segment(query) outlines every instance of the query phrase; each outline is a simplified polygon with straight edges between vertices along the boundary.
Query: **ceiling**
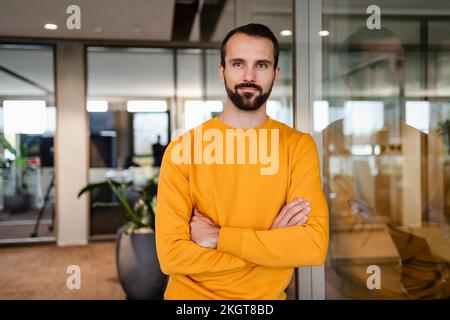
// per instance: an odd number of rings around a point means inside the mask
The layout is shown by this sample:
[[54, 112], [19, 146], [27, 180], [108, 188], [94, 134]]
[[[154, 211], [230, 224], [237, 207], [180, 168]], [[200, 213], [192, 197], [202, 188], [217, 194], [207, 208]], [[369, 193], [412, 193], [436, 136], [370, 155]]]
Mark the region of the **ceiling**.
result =
[[[228, 31], [238, 24], [253, 22], [264, 23], [272, 29], [281, 43], [292, 44], [292, 36], [284, 37], [280, 36], [280, 30], [292, 29], [293, 20], [292, 11], [292, 0], [240, 0], [55, 0], [0, 0], [0, 38], [15, 39], [34, 39], [95, 40], [103, 41], [114, 40], [140, 42], [207, 42], [220, 43]], [[137, 96], [152, 95], [169, 96], [173, 95], [173, 87], [172, 70], [172, 52], [152, 53], [137, 49], [116, 49], [89, 52], [88, 63], [89, 96]], [[0, 96], [27, 96], [39, 97], [49, 95], [54, 91], [53, 74], [53, 53], [50, 47], [0, 45]], [[178, 92], [191, 97], [200, 96], [201, 88], [200, 69], [201, 57], [197, 54], [185, 54], [183, 60], [178, 63], [179, 77]], [[208, 92], [222, 95], [223, 88], [217, 77], [216, 66], [219, 62], [217, 51], [209, 59], [214, 59], [207, 64], [212, 66], [207, 76]], [[71, 15], [66, 13], [67, 7], [76, 3], [81, 9], [81, 30], [69, 30], [66, 26], [66, 19]], [[53, 23], [59, 26], [57, 30], [46, 30], [43, 26], [47, 23]], [[290, 57], [280, 59], [280, 63], [290, 69]], [[280, 85], [273, 93], [286, 91], [288, 86]], [[195, 73], [199, 75], [198, 79], [192, 78]], [[121, 81], [126, 74], [128, 81]]]
[[322, 0], [322, 7], [323, 13], [336, 14], [354, 14], [356, 15], [365, 14], [368, 7], [372, 5], [377, 5], [380, 7], [382, 15], [403, 15], [401, 16], [416, 15], [422, 16], [424, 15], [435, 16], [450, 15], [450, 4], [448, 0]]
[[[66, 38], [93, 39], [116, 39], [170, 41], [175, 0], [130, 0], [126, 1], [120, 0], [41, 0], [37, 1], [23, 0], [0, 0], [0, 35], [12, 37]], [[66, 12], [67, 7], [75, 3], [81, 8], [81, 30], [69, 30], [66, 26], [66, 19], [70, 16]], [[47, 30], [43, 28], [46, 23], [53, 23], [59, 26], [57, 30]]]
[[[4, 37], [60, 39], [84, 39], [150, 41], [160, 42], [171, 41], [221, 41], [226, 33], [237, 24], [243, 24], [251, 21], [266, 23], [271, 27], [277, 36], [282, 29], [292, 29], [292, 0], [279, 0], [275, 3], [271, 0], [122, 0], [41, 0], [37, 1], [23, 0], [0, 0], [0, 37]], [[74, 3], [80, 7], [81, 30], [69, 30], [66, 26], [66, 21], [72, 13], [66, 13], [67, 8]], [[52, 23], [58, 26], [58, 30], [45, 30], [44, 25], [48, 23]], [[290, 42], [292, 40], [280, 37], [280, 41]], [[239, 6], [239, 10], [235, 10], [235, 2]]]
[[[0, 0], [0, 37], [18, 38], [75, 39], [148, 41], [162, 42], [185, 41], [220, 42], [232, 27], [250, 22], [259, 22], [269, 25], [281, 43], [292, 43], [292, 37], [280, 37], [280, 31], [293, 28], [293, 0], [126, 0]], [[406, 16], [411, 15], [450, 16], [450, 2], [446, 0], [323, 0], [323, 14], [366, 15], [366, 10], [369, 5], [375, 4], [380, 6], [382, 15], [387, 16], [392, 14]], [[73, 4], [79, 5], [81, 12], [81, 30], [69, 30], [66, 26], [66, 19], [70, 16], [66, 13], [67, 7]], [[53, 23], [59, 25], [57, 30], [44, 30], [45, 23]]]

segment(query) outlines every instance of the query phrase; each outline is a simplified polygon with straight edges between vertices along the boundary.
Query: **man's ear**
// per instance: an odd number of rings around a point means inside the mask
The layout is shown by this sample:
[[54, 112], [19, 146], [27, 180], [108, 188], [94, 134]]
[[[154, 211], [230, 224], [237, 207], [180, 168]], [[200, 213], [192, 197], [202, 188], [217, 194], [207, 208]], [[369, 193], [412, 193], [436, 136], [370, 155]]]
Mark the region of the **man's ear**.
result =
[[225, 70], [224, 66], [221, 65], [223, 64], [220, 64], [218, 65], [219, 77], [222, 83], [224, 83], [224, 68]]
[[278, 65], [275, 69], [275, 74], [274, 83], [275, 85], [278, 81], [280, 76], [280, 68]]

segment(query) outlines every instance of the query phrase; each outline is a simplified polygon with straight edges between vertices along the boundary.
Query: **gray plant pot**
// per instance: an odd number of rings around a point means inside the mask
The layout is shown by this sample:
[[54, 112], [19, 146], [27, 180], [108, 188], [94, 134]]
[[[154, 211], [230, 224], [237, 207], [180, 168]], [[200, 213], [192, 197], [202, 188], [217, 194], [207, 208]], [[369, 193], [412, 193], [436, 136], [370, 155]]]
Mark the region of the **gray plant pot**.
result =
[[120, 282], [129, 300], [162, 300], [167, 281], [167, 277], [162, 273], [156, 253], [155, 233], [132, 233], [127, 235], [122, 232], [122, 228], [119, 228], [116, 241], [116, 264]]

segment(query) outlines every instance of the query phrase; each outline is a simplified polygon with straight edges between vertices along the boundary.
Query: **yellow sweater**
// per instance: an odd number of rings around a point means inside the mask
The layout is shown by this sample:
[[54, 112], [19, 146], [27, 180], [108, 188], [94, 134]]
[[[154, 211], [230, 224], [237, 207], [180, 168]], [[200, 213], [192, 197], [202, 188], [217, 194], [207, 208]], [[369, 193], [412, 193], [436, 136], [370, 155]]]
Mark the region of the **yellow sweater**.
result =
[[[289, 284], [295, 267], [323, 264], [327, 253], [329, 237], [328, 208], [321, 186], [319, 162], [314, 140], [308, 135], [270, 118], [258, 128], [245, 130], [233, 129], [216, 117], [172, 141], [165, 152], [159, 176], [156, 217], [156, 242], [158, 256], [162, 271], [170, 276], [164, 299], [286, 299], [284, 291]], [[204, 248], [191, 241], [189, 221], [194, 207], [221, 227], [217, 249]], [[311, 201], [312, 211], [305, 225], [270, 230], [273, 221], [286, 203], [300, 196]], [[239, 159], [243, 146], [238, 144], [239, 134], [247, 136], [244, 158]], [[259, 143], [257, 152], [249, 153], [251, 149], [251, 133], [255, 133]], [[267, 148], [265, 156], [261, 142], [267, 135]], [[219, 149], [220, 144], [212, 144], [222, 139], [223, 149]], [[268, 154], [273, 158], [269, 165]], [[228, 150], [235, 153], [230, 157]], [[257, 155], [256, 160], [249, 155]]]

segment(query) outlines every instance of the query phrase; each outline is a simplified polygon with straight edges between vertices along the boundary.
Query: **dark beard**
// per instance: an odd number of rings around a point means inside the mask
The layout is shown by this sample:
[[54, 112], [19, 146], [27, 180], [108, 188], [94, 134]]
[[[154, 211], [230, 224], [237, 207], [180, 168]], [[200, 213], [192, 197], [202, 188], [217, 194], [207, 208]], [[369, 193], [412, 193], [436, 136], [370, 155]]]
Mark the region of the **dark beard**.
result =
[[[235, 86], [234, 91], [231, 90], [228, 86], [225, 78], [225, 85], [226, 91], [228, 96], [235, 106], [241, 110], [246, 111], [253, 111], [257, 110], [266, 102], [270, 95], [273, 85], [273, 80], [268, 92], [263, 93], [261, 87], [253, 83], [243, 83]], [[238, 94], [238, 89], [242, 88], [244, 87], [251, 87], [257, 89], [259, 94], [254, 98], [253, 103], [251, 101], [252, 98], [256, 93], [247, 92], [242, 95]]]

